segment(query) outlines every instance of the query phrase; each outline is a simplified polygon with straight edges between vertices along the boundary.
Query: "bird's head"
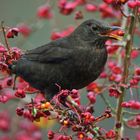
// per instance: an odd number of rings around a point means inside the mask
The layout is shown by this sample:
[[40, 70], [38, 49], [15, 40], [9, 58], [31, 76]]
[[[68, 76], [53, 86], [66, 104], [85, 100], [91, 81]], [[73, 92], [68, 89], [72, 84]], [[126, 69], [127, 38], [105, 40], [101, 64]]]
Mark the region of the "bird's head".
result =
[[74, 35], [75, 33], [78, 37], [79, 38], [83, 40], [84, 41], [90, 42], [94, 42], [98, 40], [103, 41], [105, 42], [106, 40], [111, 39], [121, 40], [121, 37], [120, 36], [113, 33], [113, 31], [118, 30], [122, 29], [121, 28], [117, 26], [110, 26], [103, 23], [94, 19], [89, 19], [91, 20], [87, 20], [84, 22], [78, 27], [76, 29], [74, 32]]

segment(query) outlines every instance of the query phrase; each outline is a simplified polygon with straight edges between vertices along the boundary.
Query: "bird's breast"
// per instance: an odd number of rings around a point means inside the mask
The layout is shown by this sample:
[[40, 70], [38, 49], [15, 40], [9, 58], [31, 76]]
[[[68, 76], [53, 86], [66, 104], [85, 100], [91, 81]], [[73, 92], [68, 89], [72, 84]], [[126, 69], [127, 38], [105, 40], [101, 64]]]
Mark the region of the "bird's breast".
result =
[[77, 57], [75, 61], [74, 70], [74, 72], [70, 72], [74, 74], [72, 77], [76, 76], [75, 77], [74, 80], [74, 85], [78, 85], [80, 87], [76, 87], [74, 88], [79, 88], [79, 89], [84, 87], [86, 86], [93, 81], [97, 79], [97, 78], [100, 74], [102, 71], [107, 59], [107, 52], [105, 48], [101, 49], [91, 50], [89, 50], [86, 51], [82, 54], [78, 56], [77, 54]]

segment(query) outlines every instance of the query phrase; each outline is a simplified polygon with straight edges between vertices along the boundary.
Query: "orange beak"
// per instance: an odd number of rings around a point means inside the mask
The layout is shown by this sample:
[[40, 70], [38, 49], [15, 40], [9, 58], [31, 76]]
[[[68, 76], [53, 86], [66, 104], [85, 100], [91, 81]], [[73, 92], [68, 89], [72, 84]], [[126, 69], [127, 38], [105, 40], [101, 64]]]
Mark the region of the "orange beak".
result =
[[106, 36], [113, 39], [120, 40], [121, 42], [122, 38], [122, 34], [120, 35], [118, 31], [119, 31], [123, 32], [121, 28], [117, 26], [114, 26], [110, 27], [110, 29], [100, 35], [105, 36]]

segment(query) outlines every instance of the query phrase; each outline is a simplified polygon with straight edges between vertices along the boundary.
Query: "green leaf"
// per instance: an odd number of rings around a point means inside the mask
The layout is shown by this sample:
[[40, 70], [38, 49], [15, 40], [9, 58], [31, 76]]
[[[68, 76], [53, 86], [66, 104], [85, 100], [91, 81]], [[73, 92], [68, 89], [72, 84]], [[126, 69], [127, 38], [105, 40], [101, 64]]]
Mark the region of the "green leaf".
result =
[[37, 109], [33, 107], [32, 111], [32, 115], [35, 117], [37, 113]]

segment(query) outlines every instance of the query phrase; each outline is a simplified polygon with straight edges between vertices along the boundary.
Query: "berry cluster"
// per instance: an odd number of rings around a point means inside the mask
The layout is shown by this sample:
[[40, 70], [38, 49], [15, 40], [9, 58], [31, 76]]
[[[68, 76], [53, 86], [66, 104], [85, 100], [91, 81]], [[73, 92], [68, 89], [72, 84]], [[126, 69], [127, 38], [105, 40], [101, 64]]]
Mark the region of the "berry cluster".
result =
[[[132, 139], [121, 135], [127, 131], [126, 127], [133, 129], [140, 129], [140, 103], [139, 99], [140, 67], [138, 61], [140, 53], [139, 44], [134, 40], [140, 37], [140, 31], [137, 24], [139, 20], [140, 12], [140, 0], [102, 0], [102, 2], [89, 0], [58, 0], [56, 3], [48, 0], [46, 3], [37, 8], [35, 23], [33, 24], [21, 23], [14, 27], [8, 27], [2, 22], [0, 31], [3, 35], [2, 39], [0, 39], [0, 103], [6, 104], [16, 100], [23, 102], [25, 102], [17, 106], [16, 115], [22, 117], [23, 121], [18, 122], [16, 133], [12, 132], [12, 137], [16, 140], [41, 140], [42, 136], [40, 130], [34, 123], [41, 122], [42, 118], [48, 119], [44, 124], [46, 126], [49, 120], [54, 120], [58, 122], [60, 126], [59, 131], [49, 130], [45, 136], [50, 140], [71, 140], [75, 139], [82, 140], [99, 140], [97, 139], [127, 140]], [[81, 94], [75, 89], [70, 91], [66, 89], [61, 89], [56, 97], [55, 96], [51, 102], [47, 102], [43, 95], [40, 92], [33, 88], [21, 78], [14, 77], [9, 69], [12, 63], [16, 63], [16, 60], [18, 60], [24, 52], [17, 47], [13, 47], [9, 44], [9, 40], [13, 39], [14, 41], [21, 34], [25, 40], [30, 38], [27, 38], [43, 25], [42, 23], [55, 19], [56, 14], [54, 9], [58, 10], [60, 15], [66, 18], [72, 15], [75, 23], [79, 24], [81, 19], [85, 19], [88, 14], [98, 15], [103, 19], [108, 19], [111, 21], [111, 25], [120, 26], [125, 30], [115, 32], [115, 34], [123, 37], [122, 41], [115, 42], [110, 40], [106, 41], [106, 46], [108, 54], [108, 61], [100, 76], [97, 80], [86, 87], [88, 104], [84, 105], [81, 102]], [[8, 112], [0, 112], [0, 130], [3, 134], [0, 138], [2, 140], [11, 140], [11, 137], [6, 134], [11, 131], [13, 123]], [[60, 31], [53, 30], [50, 35], [50, 39], [53, 40], [67, 36], [74, 30], [75, 26], [69, 26]], [[96, 116], [95, 113], [98, 109], [95, 105], [100, 97], [107, 107], [104, 110], [100, 115]], [[99, 125], [103, 120], [111, 118], [114, 119], [114, 128], [106, 131], [106, 126]], [[140, 140], [140, 132], [138, 131], [135, 138], [136, 140]], [[113, 106], [110, 101], [110, 100], [113, 100]], [[38, 93], [35, 97], [33, 93]]]

